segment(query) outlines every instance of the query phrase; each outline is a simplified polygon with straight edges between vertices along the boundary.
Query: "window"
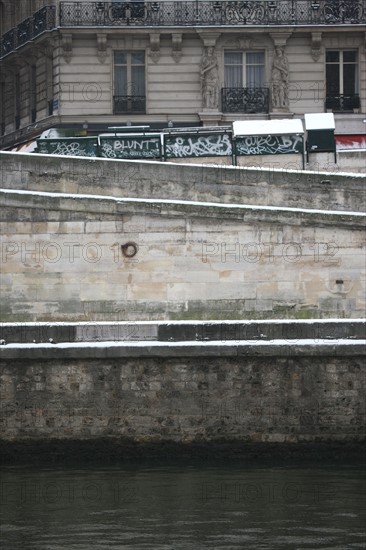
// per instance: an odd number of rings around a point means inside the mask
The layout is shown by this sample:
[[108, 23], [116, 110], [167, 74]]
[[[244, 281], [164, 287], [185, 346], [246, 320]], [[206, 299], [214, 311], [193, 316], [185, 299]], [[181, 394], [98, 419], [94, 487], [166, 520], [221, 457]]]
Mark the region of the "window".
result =
[[265, 55], [263, 51], [250, 52], [234, 51], [224, 51], [224, 87], [222, 90], [222, 112], [250, 113], [267, 113], [269, 109], [269, 92], [268, 88], [264, 87], [265, 77]]
[[5, 82], [0, 82], [0, 135], [4, 135], [5, 133]]
[[15, 122], [15, 129], [19, 129], [20, 127], [20, 116], [21, 100], [20, 93], [21, 95], [20, 81], [20, 77], [19, 73], [17, 73], [14, 78], [14, 93], [15, 91], [14, 100]]
[[265, 73], [264, 69], [265, 65], [264, 58], [264, 52], [251, 52], [229, 51], [225, 51], [224, 55], [225, 75], [225, 87], [228, 88], [255, 87], [263, 87], [265, 77]]
[[336, 111], [348, 111], [359, 107], [358, 82], [358, 56], [356, 50], [327, 50], [326, 55], [326, 108]]
[[36, 121], [37, 115], [37, 72], [36, 67], [37, 66], [33, 65], [30, 68], [30, 111], [31, 121], [32, 123]]
[[145, 51], [139, 51], [125, 52], [117, 51], [114, 54], [114, 114], [133, 113], [144, 113], [146, 108], [145, 75]]
[[6, 24], [7, 24], [5, 10], [5, 6], [3, 2], [1, 0], [0, 3], [0, 37], [5, 32]]

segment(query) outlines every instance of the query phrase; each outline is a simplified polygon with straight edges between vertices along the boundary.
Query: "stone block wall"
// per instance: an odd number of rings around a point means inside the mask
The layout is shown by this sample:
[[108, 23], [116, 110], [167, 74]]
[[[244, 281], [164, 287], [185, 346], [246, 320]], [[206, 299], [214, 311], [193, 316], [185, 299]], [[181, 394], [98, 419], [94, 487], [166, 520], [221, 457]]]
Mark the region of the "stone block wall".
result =
[[363, 441], [365, 414], [362, 396], [364, 391], [363, 360], [361, 356], [346, 357], [339, 355], [317, 356], [316, 351], [309, 357], [282, 356], [278, 350], [275, 357], [201, 357], [179, 358], [174, 356], [149, 358], [128, 357], [116, 359], [105, 355], [104, 359], [66, 359], [61, 357], [50, 360], [5, 360], [1, 363], [0, 372], [2, 399], [0, 420], [3, 441], [31, 442], [41, 440], [91, 440], [106, 439], [123, 442], [122, 446], [128, 446], [128, 442], [141, 443], [172, 441], [184, 443], [225, 441], [229, 443], [284, 442]]
[[[259, 157], [252, 157], [253, 168], [225, 166], [222, 159], [209, 158], [205, 164], [201, 159], [198, 165], [186, 163], [180, 164], [149, 161], [128, 161], [75, 157], [65, 157], [30, 154], [0, 152], [0, 169], [1, 187], [11, 189], [98, 195], [102, 196], [211, 202], [300, 208], [364, 212], [366, 208], [365, 175], [359, 174], [340, 174], [332, 170], [326, 173], [321, 171], [318, 164], [313, 165], [315, 171], [303, 171], [276, 164], [265, 165]], [[287, 163], [288, 155], [283, 155], [282, 160]], [[316, 161], [316, 156], [310, 158]]]
[[2, 321], [50, 321], [182, 319], [341, 318], [363, 317], [365, 309], [364, 177], [356, 175], [345, 176], [312, 172], [287, 172], [227, 167], [180, 165], [165, 163], [72, 158], [0, 153], [2, 186], [1, 199], [3, 207], [1, 213]]
[[355, 318], [364, 316], [365, 300], [364, 237], [364, 215], [239, 206], [192, 204], [181, 202], [112, 199], [29, 192], [25, 193], [4, 191], [2, 195], [1, 227], [2, 231], [2, 321], [48, 321], [188, 319], [291, 318]]

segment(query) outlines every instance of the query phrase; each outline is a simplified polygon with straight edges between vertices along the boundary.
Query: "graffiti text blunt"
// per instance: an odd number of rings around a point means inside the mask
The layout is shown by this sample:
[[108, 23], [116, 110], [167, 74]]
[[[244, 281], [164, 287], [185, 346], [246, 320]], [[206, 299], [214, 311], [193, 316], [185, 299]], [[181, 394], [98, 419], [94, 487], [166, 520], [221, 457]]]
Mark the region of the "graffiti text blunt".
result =
[[249, 136], [237, 138], [236, 143], [236, 155], [261, 155], [278, 154], [301, 153], [303, 152], [303, 141], [301, 136], [295, 135], [280, 136], [272, 135], [268, 135], [264, 136]]
[[100, 140], [101, 147], [100, 149], [102, 157], [111, 158], [120, 158], [124, 159], [129, 158], [160, 158], [161, 156], [160, 136], [158, 137], [130, 137], [107, 138], [101, 137]]
[[230, 137], [228, 134], [213, 134], [211, 135], [197, 135], [192, 136], [184, 135], [175, 136], [169, 135], [164, 135], [165, 151], [166, 158], [196, 157], [217, 156], [232, 156], [232, 145]]

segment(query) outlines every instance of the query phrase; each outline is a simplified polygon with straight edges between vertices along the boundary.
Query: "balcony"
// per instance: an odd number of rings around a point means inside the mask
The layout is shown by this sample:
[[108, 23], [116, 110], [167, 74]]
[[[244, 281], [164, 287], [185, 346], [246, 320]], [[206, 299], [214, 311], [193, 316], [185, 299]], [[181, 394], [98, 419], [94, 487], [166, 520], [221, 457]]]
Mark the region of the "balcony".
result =
[[144, 114], [146, 111], [146, 96], [114, 96], [113, 99], [114, 111], [113, 109], [114, 114]]
[[27, 43], [31, 40], [37, 37], [46, 31], [54, 29], [56, 26], [56, 8], [53, 6], [45, 6], [36, 12], [30, 17], [21, 22], [18, 26], [10, 30], [3, 35], [0, 41], [0, 58], [4, 57], [21, 46]]
[[334, 112], [351, 112], [355, 109], [360, 109], [360, 98], [358, 94], [354, 94], [348, 95], [340, 94], [338, 95], [327, 95], [325, 105], [326, 110], [331, 110]]
[[313, 25], [362, 24], [366, 22], [366, 0], [269, 0], [247, 1], [180, 1], [146, 2], [137, 0], [128, 2], [60, 2], [60, 27], [87, 26], [219, 26], [239, 27], [245, 26]]
[[251, 114], [262, 113], [269, 113], [269, 88], [263, 88], [249, 87], [247, 88], [222, 88], [221, 92], [222, 106], [222, 112], [225, 113]]
[[326, 25], [355, 25], [364, 26], [366, 22], [366, 0], [271, 0], [243, 1], [185, 0], [156, 2], [137, 0], [126, 2], [111, 1], [107, 2], [90, 2], [84, 1], [60, 1], [57, 6], [57, 15], [55, 6], [45, 6], [23, 21], [16, 27], [5, 33], [0, 40], [0, 59], [43, 33], [57, 28], [88, 27], [201, 27], [237, 27], [243, 30], [243, 26], [250, 27], [273, 27]]

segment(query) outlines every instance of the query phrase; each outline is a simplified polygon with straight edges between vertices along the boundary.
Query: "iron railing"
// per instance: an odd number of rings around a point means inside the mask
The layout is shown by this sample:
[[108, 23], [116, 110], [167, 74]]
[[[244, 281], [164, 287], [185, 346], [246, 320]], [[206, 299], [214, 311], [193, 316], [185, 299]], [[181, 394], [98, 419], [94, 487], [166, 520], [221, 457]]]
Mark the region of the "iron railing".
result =
[[45, 6], [36, 12], [30, 17], [21, 22], [18, 26], [10, 30], [3, 35], [0, 41], [0, 57], [4, 57], [21, 46], [40, 35], [45, 31], [54, 29], [56, 26], [56, 10], [55, 6]]
[[60, 1], [60, 26], [64, 27], [83, 26], [215, 26], [300, 25], [361, 24], [366, 22], [366, 0], [268, 0], [246, 1], [215, 1], [211, 0], [147, 2], [141, 0], [125, 2], [88, 2], [84, 1], [74, 2]]
[[139, 0], [133, 0], [128, 2], [111, 1], [107, 2], [69, 1], [60, 1], [58, 7], [58, 23], [55, 6], [45, 6], [4, 34], [0, 41], [0, 59], [46, 31], [61, 27], [126, 27], [130, 26], [145, 27], [189, 27], [200, 26], [221, 27], [265, 26], [312, 25], [366, 25], [366, 0], [264, 0], [242, 1], [186, 0], [154, 2]]
[[338, 112], [347, 111], [347, 112], [352, 111], [360, 108], [360, 98], [358, 94], [352, 94], [348, 95], [342, 94], [336, 95], [327, 95], [325, 105], [326, 109]]
[[222, 88], [221, 92], [222, 106], [222, 113], [243, 113], [247, 114], [264, 113], [269, 113], [269, 89], [267, 88], [252, 87], [244, 88], [239, 87], [237, 88]]
[[113, 99], [114, 111], [113, 109], [114, 114], [125, 114], [132, 113], [137, 114], [141, 113], [142, 114], [146, 112], [146, 96], [114, 96]]

